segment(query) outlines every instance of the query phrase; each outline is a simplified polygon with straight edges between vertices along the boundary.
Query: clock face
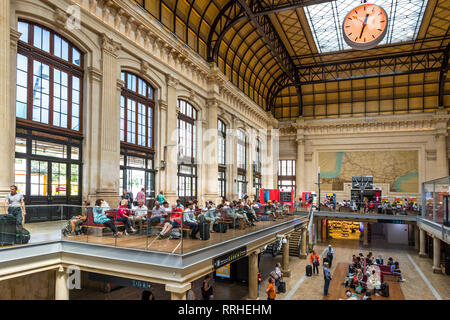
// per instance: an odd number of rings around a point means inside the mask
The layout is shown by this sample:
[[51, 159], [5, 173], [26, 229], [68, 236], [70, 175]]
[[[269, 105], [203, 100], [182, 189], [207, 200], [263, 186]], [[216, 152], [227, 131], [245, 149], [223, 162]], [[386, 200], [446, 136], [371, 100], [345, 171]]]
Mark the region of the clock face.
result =
[[343, 22], [343, 37], [347, 44], [353, 48], [361, 50], [369, 49], [377, 45], [384, 37], [386, 35], [388, 23], [388, 18], [384, 9], [377, 5], [365, 3], [355, 8], [347, 14]]

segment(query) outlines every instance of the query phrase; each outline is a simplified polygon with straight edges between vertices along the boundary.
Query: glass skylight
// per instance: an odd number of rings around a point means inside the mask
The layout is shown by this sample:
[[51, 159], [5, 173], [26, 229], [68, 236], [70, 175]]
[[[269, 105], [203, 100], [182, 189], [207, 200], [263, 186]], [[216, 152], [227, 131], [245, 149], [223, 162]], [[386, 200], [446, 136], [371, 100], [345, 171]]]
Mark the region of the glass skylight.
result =
[[[344, 17], [354, 8], [361, 4], [361, 0], [338, 0], [330, 2], [305, 7], [305, 12], [307, 17], [318, 49], [320, 53], [350, 49], [343, 39], [342, 32], [342, 25]], [[418, 33], [423, 16], [428, 0], [370, 0], [366, 2], [381, 6], [387, 13], [389, 20], [388, 30], [386, 36], [380, 44], [389, 44], [408, 41], [415, 39]]]

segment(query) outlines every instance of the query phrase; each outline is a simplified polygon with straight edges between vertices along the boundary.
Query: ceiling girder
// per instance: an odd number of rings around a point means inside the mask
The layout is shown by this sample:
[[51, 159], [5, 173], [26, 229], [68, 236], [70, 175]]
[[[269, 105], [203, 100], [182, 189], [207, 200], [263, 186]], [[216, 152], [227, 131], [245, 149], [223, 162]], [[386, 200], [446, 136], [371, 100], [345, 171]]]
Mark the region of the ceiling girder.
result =
[[450, 56], [449, 58], [450, 50], [450, 43], [449, 43], [446, 48], [444, 54], [442, 66], [440, 71], [439, 86], [439, 97], [438, 102], [439, 100], [439, 106], [443, 106], [444, 104], [444, 99], [445, 83], [447, 76], [449, 67], [449, 63], [448, 63]]

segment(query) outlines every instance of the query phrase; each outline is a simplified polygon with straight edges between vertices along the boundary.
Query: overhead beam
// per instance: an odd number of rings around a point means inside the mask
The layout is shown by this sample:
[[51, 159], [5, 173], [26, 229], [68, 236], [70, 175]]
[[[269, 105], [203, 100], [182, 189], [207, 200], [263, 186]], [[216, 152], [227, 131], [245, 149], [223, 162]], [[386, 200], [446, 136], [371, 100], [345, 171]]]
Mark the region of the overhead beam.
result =
[[444, 54], [443, 60], [442, 67], [440, 71], [439, 86], [439, 102], [439, 106], [443, 106], [444, 104], [444, 100], [445, 84], [448, 72], [449, 67], [449, 63], [448, 63], [450, 56], [449, 58], [450, 50], [450, 43], [449, 43], [446, 48]]

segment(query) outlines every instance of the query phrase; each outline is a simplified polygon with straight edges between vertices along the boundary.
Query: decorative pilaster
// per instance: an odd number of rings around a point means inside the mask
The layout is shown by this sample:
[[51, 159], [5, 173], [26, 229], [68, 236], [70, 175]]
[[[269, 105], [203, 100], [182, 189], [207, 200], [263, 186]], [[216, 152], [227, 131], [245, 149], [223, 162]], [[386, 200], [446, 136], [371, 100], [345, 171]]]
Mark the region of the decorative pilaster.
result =
[[14, 165], [15, 131], [15, 106], [15, 102], [11, 105], [13, 101], [12, 96], [15, 96], [13, 89], [12, 91], [11, 83], [16, 83], [11, 81], [11, 76], [16, 73], [11, 68], [12, 61], [16, 59], [13, 51], [11, 48], [11, 41], [17, 42], [10, 30], [10, 0], [0, 1], [0, 135], [2, 138], [2, 143], [0, 143], [0, 169], [2, 173], [0, 176], [0, 197], [9, 192], [9, 187], [14, 181]]
[[207, 174], [204, 180], [205, 182], [205, 195], [206, 200], [210, 200], [216, 203], [219, 203], [218, 186], [218, 147], [217, 143], [218, 135], [218, 128], [217, 124], [218, 112], [218, 99], [211, 99], [207, 101], [207, 130], [203, 136], [203, 152], [202, 159], [206, 166], [206, 170]]

